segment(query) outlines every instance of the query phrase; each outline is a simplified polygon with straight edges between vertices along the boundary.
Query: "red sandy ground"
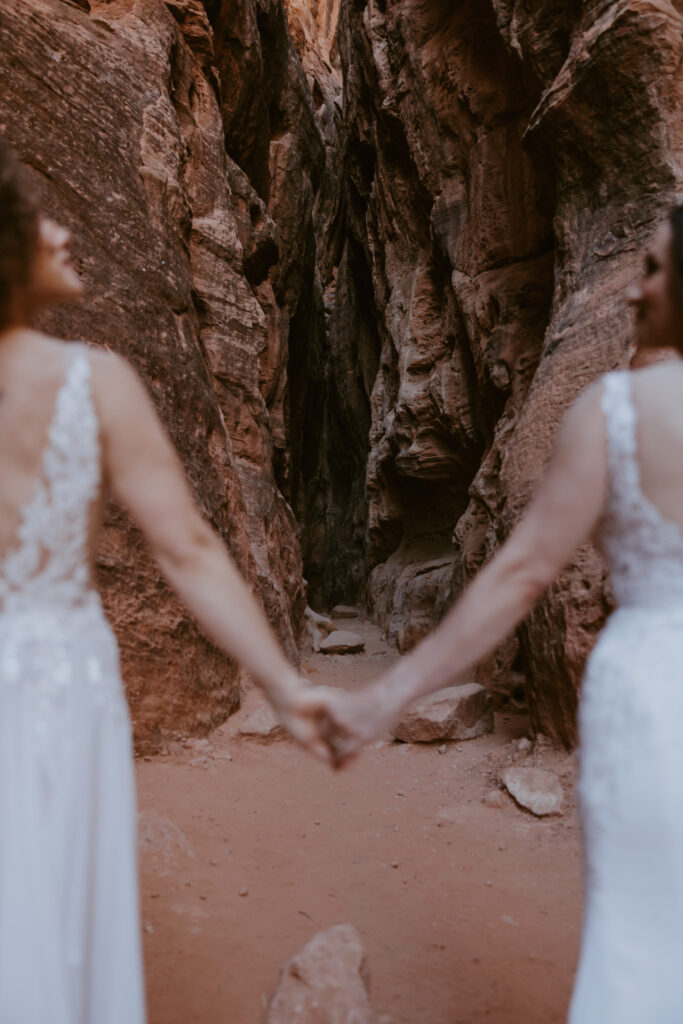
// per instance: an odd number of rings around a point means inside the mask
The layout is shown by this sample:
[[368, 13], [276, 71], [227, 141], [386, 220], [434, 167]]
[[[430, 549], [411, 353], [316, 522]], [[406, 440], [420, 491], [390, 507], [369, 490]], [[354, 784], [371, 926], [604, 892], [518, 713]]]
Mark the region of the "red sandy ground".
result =
[[[150, 1024], [261, 1024], [281, 966], [318, 931], [343, 921], [355, 924], [364, 939], [371, 973], [373, 1006], [384, 1024], [546, 1024], [564, 1022], [578, 947], [580, 916], [580, 849], [572, 801], [564, 817], [536, 820], [509, 801], [499, 809], [481, 804], [502, 765], [514, 757], [527, 725], [522, 717], [499, 718], [494, 735], [447, 747], [385, 744], [372, 749], [346, 771], [335, 775], [286, 741], [264, 745], [235, 736], [243, 711], [208, 740], [191, 742], [138, 767], [143, 918]], [[305, 666], [313, 679], [348, 688], [364, 683], [395, 657], [369, 624], [348, 622], [345, 626], [364, 633], [368, 642], [364, 655], [327, 657], [309, 654]], [[565, 756], [547, 750], [545, 759], [571, 787], [571, 765]]]

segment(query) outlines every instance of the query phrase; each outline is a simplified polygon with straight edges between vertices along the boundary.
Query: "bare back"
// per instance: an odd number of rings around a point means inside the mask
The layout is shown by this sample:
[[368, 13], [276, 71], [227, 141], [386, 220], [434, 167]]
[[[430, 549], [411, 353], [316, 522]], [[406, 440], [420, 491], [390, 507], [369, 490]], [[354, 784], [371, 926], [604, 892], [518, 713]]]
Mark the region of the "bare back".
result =
[[100, 514], [102, 473], [98, 421], [92, 398], [90, 361], [83, 346], [67, 345], [28, 331], [12, 335], [0, 349], [0, 587], [4, 604], [77, 599], [76, 590], [82, 595], [92, 585], [92, 558]]
[[673, 361], [659, 364], [632, 373], [632, 396], [637, 415], [636, 440], [641, 486], [644, 496], [656, 509], [664, 520], [676, 523], [683, 533], [683, 362]]

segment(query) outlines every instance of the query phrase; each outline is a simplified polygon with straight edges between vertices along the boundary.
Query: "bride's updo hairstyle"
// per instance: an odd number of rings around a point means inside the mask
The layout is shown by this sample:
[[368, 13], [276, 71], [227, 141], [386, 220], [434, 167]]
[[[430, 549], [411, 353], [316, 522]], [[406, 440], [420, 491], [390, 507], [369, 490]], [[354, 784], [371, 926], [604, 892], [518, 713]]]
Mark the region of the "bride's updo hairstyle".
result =
[[38, 236], [39, 214], [36, 199], [15, 152], [0, 139], [0, 331], [8, 326], [16, 293], [26, 285], [28, 281]]

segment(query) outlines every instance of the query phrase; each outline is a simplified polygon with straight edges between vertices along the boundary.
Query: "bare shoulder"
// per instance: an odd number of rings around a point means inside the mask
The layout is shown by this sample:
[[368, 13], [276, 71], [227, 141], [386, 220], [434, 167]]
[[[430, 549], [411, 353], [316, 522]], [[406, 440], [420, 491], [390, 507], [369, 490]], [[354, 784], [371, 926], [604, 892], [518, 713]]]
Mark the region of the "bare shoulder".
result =
[[604, 386], [604, 377], [600, 377], [588, 385], [568, 409], [558, 436], [559, 441], [574, 441], [582, 437], [595, 439], [602, 429], [603, 419], [601, 405]]
[[666, 424], [667, 432], [674, 429], [678, 437], [683, 429], [683, 361], [679, 357], [662, 362], [658, 362], [633, 372], [632, 376], [634, 401], [638, 411], [639, 418], [654, 426]]
[[49, 336], [37, 331], [27, 330], [17, 346], [8, 352], [8, 364], [13, 366], [22, 371], [27, 369], [37, 371], [40, 376], [62, 376], [72, 348], [68, 342]]
[[137, 372], [128, 360], [113, 351], [102, 349], [89, 349], [88, 353], [92, 371], [93, 386], [97, 403], [101, 413], [106, 417], [119, 415], [124, 413], [130, 414], [137, 406], [148, 404], [149, 400], [146, 390]]
[[121, 380], [134, 378], [138, 379], [135, 371], [132, 366], [124, 357], [113, 351], [93, 346], [88, 346], [88, 355], [96, 382], [114, 383]]
[[678, 394], [683, 386], [683, 360], [673, 356], [668, 359], [659, 361], [647, 366], [631, 371], [634, 389], [638, 395], [674, 393]]

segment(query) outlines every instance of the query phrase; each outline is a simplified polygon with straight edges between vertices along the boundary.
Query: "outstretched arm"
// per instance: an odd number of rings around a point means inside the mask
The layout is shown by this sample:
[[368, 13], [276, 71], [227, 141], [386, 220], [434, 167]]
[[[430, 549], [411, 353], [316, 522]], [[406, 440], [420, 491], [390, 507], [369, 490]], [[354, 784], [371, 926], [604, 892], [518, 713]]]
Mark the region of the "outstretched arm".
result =
[[315, 727], [316, 710], [305, 686], [286, 659], [250, 589], [238, 571], [222, 540], [201, 516], [190, 493], [181, 464], [146, 391], [134, 370], [120, 357], [105, 353], [93, 356], [95, 396], [101, 423], [104, 470], [114, 498], [127, 508], [144, 535], [161, 571], [211, 639], [253, 675], [297, 739], [320, 754], [327, 756]]
[[408, 705], [416, 699], [450, 684], [484, 659], [523, 618], [577, 548], [593, 534], [604, 505], [607, 483], [607, 463], [599, 383], [588, 389], [569, 412], [561, 428], [550, 464], [526, 515], [491, 562], [476, 577], [436, 630], [366, 690], [335, 702], [330, 739], [336, 734], [338, 760], [346, 759], [363, 743], [386, 731]]

